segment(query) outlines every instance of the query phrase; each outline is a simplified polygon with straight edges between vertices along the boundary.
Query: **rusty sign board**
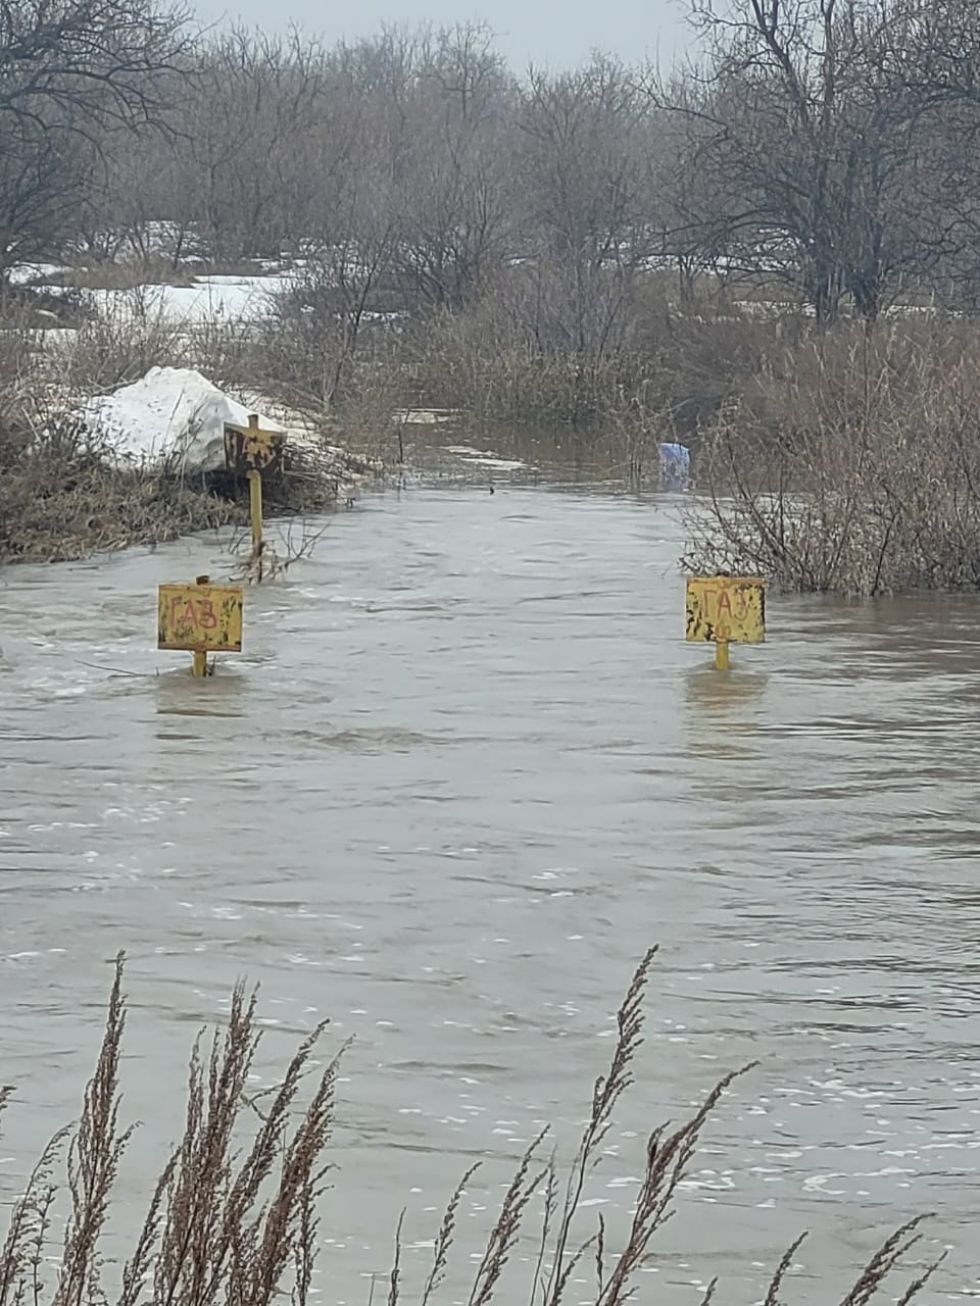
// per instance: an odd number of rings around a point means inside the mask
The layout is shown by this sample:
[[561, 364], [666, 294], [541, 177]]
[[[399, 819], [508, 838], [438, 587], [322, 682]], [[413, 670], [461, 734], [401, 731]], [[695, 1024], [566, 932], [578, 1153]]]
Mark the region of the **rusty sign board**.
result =
[[158, 648], [196, 652], [240, 652], [242, 647], [243, 589], [239, 586], [203, 584], [165, 584], [158, 587]]
[[686, 639], [693, 642], [726, 643], [762, 643], [765, 639], [765, 580], [758, 578], [719, 575], [711, 577], [691, 577], [687, 580], [686, 603]]
[[225, 454], [226, 464], [229, 470], [241, 474], [251, 471], [268, 471], [278, 466], [281, 461], [285, 444], [285, 433], [261, 429], [258, 424], [258, 416], [251, 415], [247, 427], [227, 424], [224, 430]]

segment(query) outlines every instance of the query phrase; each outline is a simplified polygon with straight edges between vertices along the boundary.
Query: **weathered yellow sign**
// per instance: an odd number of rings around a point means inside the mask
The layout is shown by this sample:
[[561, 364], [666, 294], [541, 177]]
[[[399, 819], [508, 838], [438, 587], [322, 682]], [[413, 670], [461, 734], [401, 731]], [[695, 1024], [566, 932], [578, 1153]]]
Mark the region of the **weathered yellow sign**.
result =
[[240, 652], [242, 647], [243, 589], [239, 586], [200, 584], [164, 584], [158, 588], [158, 648], [196, 652]]
[[225, 457], [229, 470], [241, 473], [254, 470], [260, 471], [271, 469], [280, 461], [285, 444], [284, 432], [260, 429], [257, 415], [250, 415], [247, 428], [229, 424], [225, 425]]
[[761, 579], [720, 575], [711, 577], [691, 577], [687, 580], [686, 603], [686, 641], [722, 644], [733, 643], [762, 643], [765, 639], [765, 581]]

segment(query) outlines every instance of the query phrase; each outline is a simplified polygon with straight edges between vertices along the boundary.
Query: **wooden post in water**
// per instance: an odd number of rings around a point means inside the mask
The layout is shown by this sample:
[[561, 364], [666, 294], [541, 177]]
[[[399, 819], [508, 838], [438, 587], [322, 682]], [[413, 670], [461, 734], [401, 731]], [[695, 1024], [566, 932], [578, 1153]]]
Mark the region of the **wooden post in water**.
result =
[[[194, 678], [204, 678], [208, 675], [207, 656], [206, 649], [195, 649], [193, 653], [193, 661], [192, 674]], [[209, 584], [211, 578], [207, 575], [202, 575], [197, 577], [195, 583], [199, 586], [205, 586]]]
[[[258, 557], [261, 551], [263, 535], [263, 510], [262, 479], [260, 470], [253, 466], [247, 473], [250, 491], [250, 515], [253, 555], [253, 559]], [[259, 419], [257, 414], [251, 414], [248, 419], [249, 428], [257, 433], [259, 429]]]

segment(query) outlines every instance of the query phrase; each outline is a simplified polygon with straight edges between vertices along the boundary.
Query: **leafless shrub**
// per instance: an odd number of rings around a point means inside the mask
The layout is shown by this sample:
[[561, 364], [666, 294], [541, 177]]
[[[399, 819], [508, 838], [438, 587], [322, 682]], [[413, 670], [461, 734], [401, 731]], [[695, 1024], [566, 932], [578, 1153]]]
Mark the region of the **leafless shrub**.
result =
[[64, 333], [48, 345], [48, 364], [68, 396], [86, 396], [108, 392], [143, 377], [151, 367], [187, 365], [188, 359], [186, 336], [181, 325], [166, 313], [162, 302], [152, 287], [142, 285], [111, 304], [76, 331]]
[[844, 328], [779, 356], [726, 408], [705, 436], [698, 453], [699, 482], [707, 497], [691, 505], [689, 563], [693, 568], [760, 571], [790, 589], [870, 595], [919, 589], [975, 589], [980, 583], [980, 447], [974, 330], [899, 323], [870, 332]]
[[395, 415], [405, 404], [408, 387], [405, 370], [394, 350], [379, 350], [373, 359], [363, 361], [351, 369], [345, 394], [335, 408], [331, 425], [345, 450], [373, 461], [388, 464], [398, 460], [398, 433]]
[[254, 322], [244, 319], [236, 319], [209, 313], [194, 321], [185, 323], [182, 333], [185, 344], [185, 352], [191, 366], [206, 375], [220, 388], [226, 391], [254, 388], [264, 377], [268, 378], [270, 373], [256, 346]]
[[417, 338], [415, 372], [419, 389], [426, 401], [440, 407], [462, 409], [478, 419], [505, 422], [587, 423], [603, 416], [623, 393], [647, 377], [649, 360], [623, 350], [588, 356], [560, 348], [543, 348], [536, 338], [534, 322], [506, 291], [488, 297], [470, 311], [437, 314], [427, 332]]
[[266, 535], [257, 547], [253, 543], [249, 531], [240, 526], [234, 533], [226, 548], [237, 561], [237, 571], [240, 578], [252, 585], [282, 578], [294, 564], [312, 555], [327, 529], [327, 525], [314, 525], [302, 520], [290, 520], [273, 541]]

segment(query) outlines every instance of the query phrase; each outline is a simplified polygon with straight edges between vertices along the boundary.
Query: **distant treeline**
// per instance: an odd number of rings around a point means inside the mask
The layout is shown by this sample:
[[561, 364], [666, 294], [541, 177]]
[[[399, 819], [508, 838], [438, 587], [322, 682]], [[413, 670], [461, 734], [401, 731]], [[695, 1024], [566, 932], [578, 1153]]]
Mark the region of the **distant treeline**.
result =
[[599, 55], [575, 70], [516, 72], [506, 65], [489, 30], [473, 23], [442, 30], [385, 30], [373, 39], [328, 47], [305, 35], [194, 31], [183, 12], [140, 0], [11, 0], [0, 23], [0, 260], [155, 258], [217, 262], [303, 256], [319, 264], [350, 305], [415, 312], [471, 307], [486, 296], [519, 295], [526, 328], [540, 347], [586, 356], [631, 343], [635, 302], [652, 269], [669, 272], [681, 297], [692, 296], [706, 275], [808, 306], [821, 323], [847, 312], [872, 320], [897, 299], [971, 311], [980, 301], [980, 7], [970, 0], [691, 0], [692, 62], [668, 72]]

